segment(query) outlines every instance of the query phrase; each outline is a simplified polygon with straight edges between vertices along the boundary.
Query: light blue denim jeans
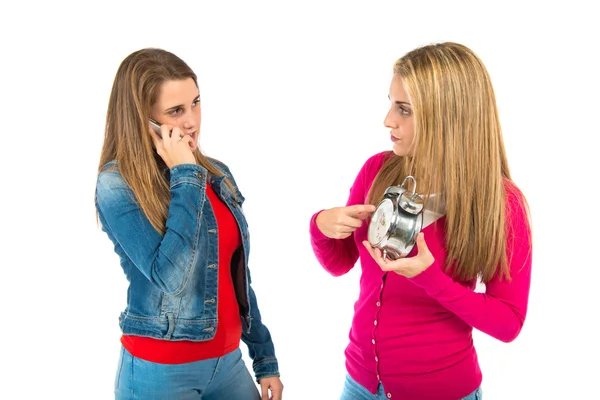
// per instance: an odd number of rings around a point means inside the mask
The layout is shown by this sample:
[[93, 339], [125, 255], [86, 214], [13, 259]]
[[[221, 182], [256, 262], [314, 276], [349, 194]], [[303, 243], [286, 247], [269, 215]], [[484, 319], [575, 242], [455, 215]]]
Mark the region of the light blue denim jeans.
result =
[[240, 348], [222, 357], [181, 364], [162, 364], [146, 361], [133, 356], [128, 351], [122, 347], [115, 383], [115, 400], [141, 399], [148, 400], [160, 399], [187, 400], [259, 400], [260, 396], [256, 385], [244, 363]]
[[[358, 383], [348, 374], [347, 374], [342, 394], [340, 400], [388, 400], [384, 390], [383, 385], [379, 382], [377, 394], [371, 394], [368, 390]], [[467, 396], [456, 400], [480, 400], [483, 398], [481, 388], [479, 388]]]

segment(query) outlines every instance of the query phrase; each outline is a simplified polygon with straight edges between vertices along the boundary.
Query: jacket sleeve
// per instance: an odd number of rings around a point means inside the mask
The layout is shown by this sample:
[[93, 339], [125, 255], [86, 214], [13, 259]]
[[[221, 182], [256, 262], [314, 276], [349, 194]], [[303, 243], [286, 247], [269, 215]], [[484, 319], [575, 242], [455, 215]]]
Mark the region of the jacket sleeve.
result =
[[[262, 320], [256, 296], [251, 284], [251, 277], [249, 269], [248, 271], [248, 295], [250, 314], [248, 322], [242, 315], [242, 340], [248, 348], [249, 356], [253, 362], [252, 366], [257, 383], [261, 378], [280, 376], [278, 365], [278, 361], [275, 354], [274, 344], [269, 330]], [[236, 193], [240, 206], [244, 199], [230, 170], [226, 165], [215, 159], [210, 160], [221, 169], [236, 189]], [[244, 260], [242, 255], [238, 254], [232, 262], [243, 266]], [[244, 268], [236, 268], [237, 273], [242, 273]]]
[[262, 321], [255, 293], [249, 281], [250, 319], [250, 325], [243, 319], [242, 341], [247, 345], [250, 357], [253, 361], [253, 370], [257, 381], [265, 377], [280, 376], [277, 359], [275, 355], [274, 345], [269, 331]]
[[160, 290], [172, 295], [177, 295], [182, 292], [191, 273], [197, 256], [198, 241], [197, 240], [203, 206], [206, 199], [205, 189], [206, 181], [206, 171], [200, 166], [193, 164], [182, 164], [172, 168], [170, 182], [171, 198], [164, 236], [157, 232], [143, 213], [132, 192], [116, 170], [104, 170], [99, 174], [96, 189], [96, 205], [102, 227], [116, 246], [120, 248], [145, 277]]

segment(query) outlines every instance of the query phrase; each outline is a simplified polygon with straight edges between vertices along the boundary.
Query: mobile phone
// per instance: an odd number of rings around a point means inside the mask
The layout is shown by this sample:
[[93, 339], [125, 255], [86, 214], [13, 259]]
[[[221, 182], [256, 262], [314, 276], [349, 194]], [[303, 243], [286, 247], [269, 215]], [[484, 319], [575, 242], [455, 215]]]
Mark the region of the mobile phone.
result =
[[152, 128], [157, 135], [162, 139], [161, 129], [160, 128], [160, 124], [156, 121], [151, 118], [150, 117], [149, 121]]

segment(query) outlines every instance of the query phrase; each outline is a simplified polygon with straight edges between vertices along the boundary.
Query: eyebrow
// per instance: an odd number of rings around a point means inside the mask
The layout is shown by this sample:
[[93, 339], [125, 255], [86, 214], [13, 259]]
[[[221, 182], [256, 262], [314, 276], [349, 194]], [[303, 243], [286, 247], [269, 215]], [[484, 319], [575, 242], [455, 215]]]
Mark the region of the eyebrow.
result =
[[[180, 108], [181, 108], [185, 105], [181, 104], [180, 105], [176, 105], [169, 108], [164, 111], [167, 112]], [[200, 95], [199, 95], [195, 97], [192, 103], [198, 101], [200, 99]]]
[[[395, 104], [400, 105], [406, 105], [411, 106], [411, 104], [407, 102], [401, 101], [395, 101]], [[392, 100], [391, 99], [390, 96], [388, 94], [388, 99]]]

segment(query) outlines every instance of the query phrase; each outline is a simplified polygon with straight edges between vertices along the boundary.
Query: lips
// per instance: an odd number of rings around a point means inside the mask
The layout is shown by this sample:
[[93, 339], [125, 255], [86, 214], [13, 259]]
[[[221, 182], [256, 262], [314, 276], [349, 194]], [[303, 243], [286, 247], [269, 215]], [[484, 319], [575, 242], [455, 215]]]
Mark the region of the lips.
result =
[[396, 136], [390, 135], [391, 141], [395, 142], [399, 140], [401, 139], [394, 137]]
[[198, 138], [197, 135], [197, 131], [194, 132], [188, 135], [192, 138], [192, 142], [191, 145], [193, 149], [195, 149], [197, 145]]

